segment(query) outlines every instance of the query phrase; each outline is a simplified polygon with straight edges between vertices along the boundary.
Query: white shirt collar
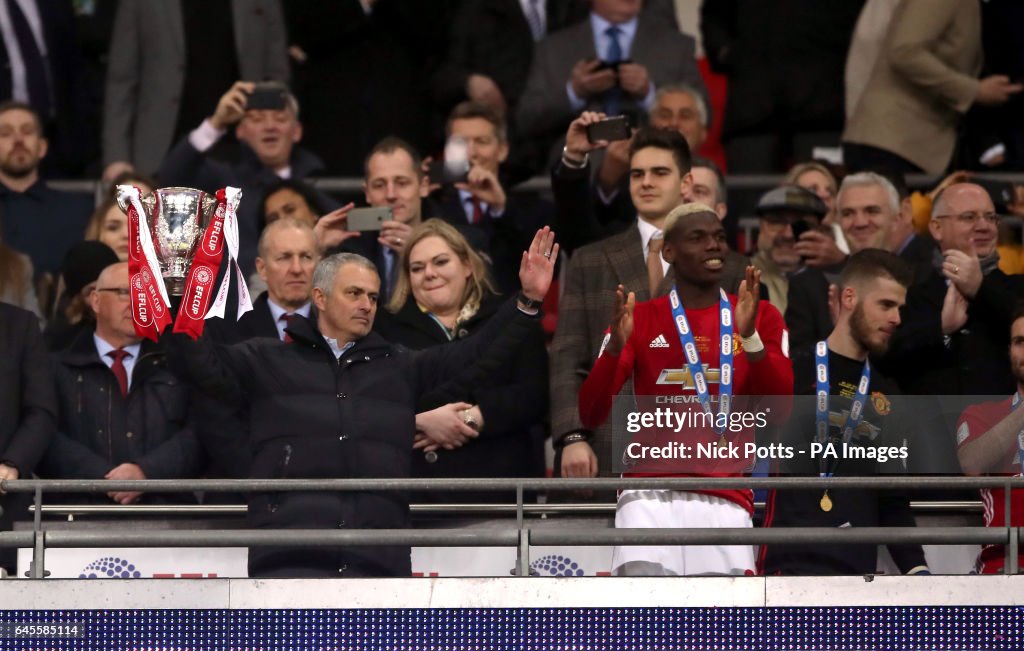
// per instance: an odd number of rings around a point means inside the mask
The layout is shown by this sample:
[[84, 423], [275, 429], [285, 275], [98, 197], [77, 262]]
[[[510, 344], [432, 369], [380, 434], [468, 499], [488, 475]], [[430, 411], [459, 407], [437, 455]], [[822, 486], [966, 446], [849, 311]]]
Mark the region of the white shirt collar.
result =
[[[638, 16], [622, 23], [615, 24], [622, 32], [619, 38], [619, 42], [622, 49], [622, 54], [624, 59], [628, 59], [630, 56], [631, 45], [637, 29], [638, 21]], [[603, 43], [608, 37], [606, 30], [614, 24], [594, 13], [590, 12], [590, 20], [594, 36], [595, 43]], [[598, 58], [601, 58], [602, 53], [598, 52]]]
[[[113, 346], [100, 337], [98, 334], [94, 333], [94, 340], [99, 357], [106, 362], [112, 359], [107, 357], [107, 353], [118, 349]], [[130, 354], [133, 361], [138, 359], [141, 346], [141, 342], [122, 347], [123, 349]]]
[[344, 345], [339, 347], [338, 341], [332, 338], [324, 337], [325, 340], [331, 349], [335, 356], [338, 359], [349, 349], [355, 345], [355, 342], [349, 342]]
[[268, 295], [268, 306], [275, 322], [279, 320], [282, 314], [297, 314], [307, 318], [309, 318], [311, 307], [311, 302], [306, 303], [298, 309], [291, 311], [286, 310], [275, 303]]
[[[637, 221], [643, 244], [643, 254], [645, 261], [650, 251], [650, 240], [656, 235], [661, 235], [662, 231], [644, 220], [638, 217]], [[666, 274], [670, 265], [662, 255], [661, 260], [663, 271]]]

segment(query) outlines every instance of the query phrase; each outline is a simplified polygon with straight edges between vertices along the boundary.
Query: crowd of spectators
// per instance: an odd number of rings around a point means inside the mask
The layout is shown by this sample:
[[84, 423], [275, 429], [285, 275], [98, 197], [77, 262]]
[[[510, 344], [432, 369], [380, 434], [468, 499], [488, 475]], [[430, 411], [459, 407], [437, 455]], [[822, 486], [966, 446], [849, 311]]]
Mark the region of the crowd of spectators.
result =
[[[868, 358], [885, 393], [1008, 396], [1023, 385], [1017, 305], [1024, 297], [1019, 239], [999, 215], [1024, 213], [1023, 189], [972, 178], [979, 171], [1024, 171], [1019, 105], [1024, 65], [1014, 39], [1019, 11], [1011, 0], [777, 0], [703, 0], [699, 25], [689, 25], [681, 5], [664, 0], [347, 0], [329, 4], [264, 0], [173, 0], [66, 2], [0, 0], [0, 54], [7, 57], [0, 96], [0, 302], [0, 333], [0, 477], [111, 478], [386, 476], [390, 471], [373, 458], [374, 418], [389, 409], [385, 386], [308, 386], [316, 376], [265, 373], [286, 362], [314, 368], [328, 347], [339, 369], [361, 351], [373, 372], [407, 387], [402, 416], [389, 417], [380, 449], [399, 477], [501, 477], [614, 475], [616, 449], [604, 406], [617, 393], [668, 391], [648, 374], [685, 365], [654, 368], [632, 348], [666, 332], [653, 357], [679, 353], [668, 305], [680, 301], [689, 318], [722, 295], [735, 306], [743, 381], [771, 383], [779, 393], [808, 393], [814, 348], [824, 341], [851, 386]], [[210, 319], [203, 340], [225, 350], [226, 379], [201, 374], [190, 361], [214, 354], [171, 340], [139, 340], [129, 305], [129, 220], [116, 202], [114, 185], [242, 189], [239, 263], [253, 290], [254, 309], [239, 320]], [[406, 503], [373, 496], [330, 504], [299, 496], [257, 495], [249, 505], [260, 526], [298, 526], [316, 508], [315, 526], [387, 526], [404, 523]], [[934, 459], [968, 459], [971, 473], [1007, 472], [1004, 457], [1019, 452], [996, 408], [936, 426]], [[738, 214], [725, 173], [784, 173], [784, 182], [757, 199], [754, 242], [726, 237]], [[753, 554], [729, 554], [707, 565], [701, 555], [664, 563], [624, 554], [619, 573], [753, 572]], [[325, 460], [339, 450], [306, 440], [335, 415], [328, 406], [366, 390], [379, 409], [339, 406], [340, 442], [356, 436], [362, 467]], [[357, 202], [324, 191], [309, 180], [327, 176], [361, 177], [361, 203], [386, 212], [376, 231], [348, 224]], [[544, 304], [544, 321], [509, 318], [504, 298], [518, 296], [519, 311], [534, 315], [540, 303], [527, 261], [553, 253], [562, 273]], [[274, 576], [340, 564], [330, 553], [296, 566], [283, 548], [254, 556], [253, 571]], [[351, 276], [355, 294], [345, 316], [367, 326], [355, 334], [334, 323], [333, 287]], [[344, 562], [350, 576], [407, 572], [407, 561], [369, 562], [357, 551]], [[159, 503], [186, 497], [113, 491], [88, 498], [99, 503]], [[313, 393], [314, 413], [274, 412], [277, 393]], [[103, 179], [98, 199], [54, 189], [48, 179]], [[609, 141], [589, 136], [593, 126], [621, 115], [631, 125], [626, 137]], [[516, 190], [523, 179], [550, 174], [551, 195]], [[930, 191], [910, 192], [904, 175], [924, 172], [937, 178]], [[880, 508], [847, 514], [853, 526], [877, 525]], [[860, 572], [867, 562], [837, 566], [825, 558], [814, 572]], [[795, 555], [769, 565], [784, 572], [809, 571]], [[643, 502], [628, 495], [619, 512], [632, 523]], [[921, 571], [919, 549], [902, 552], [906, 571]], [[495, 339], [517, 352], [486, 354], [482, 338]], [[723, 351], [700, 342], [708, 371]], [[461, 498], [485, 502], [509, 497], [482, 490]], [[557, 231], [563, 256], [550, 246], [545, 226]], [[878, 428], [897, 422], [875, 405]], [[745, 495], [724, 498], [740, 508], [753, 504]], [[545, 439], [556, 455], [546, 464]]]

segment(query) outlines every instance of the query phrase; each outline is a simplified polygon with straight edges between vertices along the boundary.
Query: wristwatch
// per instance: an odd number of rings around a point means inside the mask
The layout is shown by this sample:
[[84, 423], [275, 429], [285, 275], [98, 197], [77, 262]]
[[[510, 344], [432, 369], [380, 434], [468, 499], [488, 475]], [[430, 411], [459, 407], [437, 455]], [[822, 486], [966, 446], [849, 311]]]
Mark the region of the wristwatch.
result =
[[527, 310], [539, 310], [543, 304], [543, 300], [534, 300], [529, 298], [522, 292], [520, 292], [517, 297], [517, 302], [520, 307]]

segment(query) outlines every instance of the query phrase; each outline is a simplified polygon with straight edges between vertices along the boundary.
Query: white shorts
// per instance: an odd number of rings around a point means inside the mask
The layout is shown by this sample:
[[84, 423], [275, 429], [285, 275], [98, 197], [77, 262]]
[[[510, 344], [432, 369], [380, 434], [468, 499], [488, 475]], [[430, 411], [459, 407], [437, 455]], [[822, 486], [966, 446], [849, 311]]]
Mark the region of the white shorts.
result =
[[[626, 490], [619, 495], [616, 513], [616, 528], [752, 528], [752, 520], [746, 509], [730, 501], [718, 497], [697, 493], [663, 490]], [[620, 576], [745, 575], [755, 572], [754, 546], [723, 546], [695, 545], [691, 546], [622, 546], [613, 549], [612, 574]]]

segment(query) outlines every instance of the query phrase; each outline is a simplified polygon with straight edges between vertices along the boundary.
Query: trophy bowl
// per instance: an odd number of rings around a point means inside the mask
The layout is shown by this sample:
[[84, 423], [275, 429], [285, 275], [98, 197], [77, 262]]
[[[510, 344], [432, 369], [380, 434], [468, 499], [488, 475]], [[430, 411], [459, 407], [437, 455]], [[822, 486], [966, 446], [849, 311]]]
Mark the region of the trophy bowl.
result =
[[[182, 187], [169, 187], [158, 189], [142, 197], [140, 201], [146, 214], [146, 225], [149, 229], [165, 286], [170, 296], [181, 296], [198, 245], [202, 235], [216, 211], [217, 201], [213, 195], [197, 189]], [[127, 214], [127, 205], [120, 206]]]

